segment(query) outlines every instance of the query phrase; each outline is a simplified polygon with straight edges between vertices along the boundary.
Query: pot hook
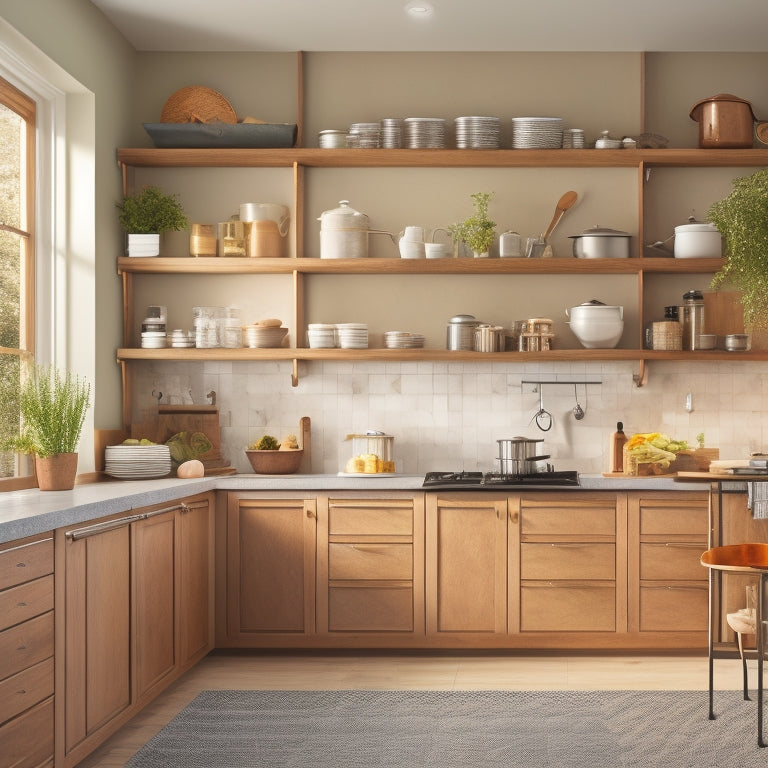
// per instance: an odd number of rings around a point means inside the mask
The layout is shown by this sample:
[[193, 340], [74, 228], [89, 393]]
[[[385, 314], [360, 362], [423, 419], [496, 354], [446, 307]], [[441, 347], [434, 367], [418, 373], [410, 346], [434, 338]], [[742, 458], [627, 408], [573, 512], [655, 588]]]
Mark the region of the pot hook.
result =
[[574, 388], [575, 406], [573, 409], [573, 415], [577, 421], [583, 419], [585, 415], [585, 411], [579, 403], [578, 398], [577, 386], [574, 382]]
[[542, 431], [549, 431], [552, 426], [552, 414], [543, 408], [543, 387], [539, 386], [540, 403], [540, 407], [538, 411], [534, 416], [531, 421], [535, 421], [538, 428]]

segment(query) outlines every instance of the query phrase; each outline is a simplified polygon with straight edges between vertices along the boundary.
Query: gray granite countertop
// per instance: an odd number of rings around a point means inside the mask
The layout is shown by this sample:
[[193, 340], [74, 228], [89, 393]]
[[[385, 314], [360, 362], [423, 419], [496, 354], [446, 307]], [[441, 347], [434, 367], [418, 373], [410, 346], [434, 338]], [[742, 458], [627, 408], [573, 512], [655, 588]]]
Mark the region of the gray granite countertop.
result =
[[[424, 476], [400, 475], [376, 477], [362, 476], [313, 475], [309, 474], [274, 476], [239, 474], [188, 480], [173, 478], [137, 481], [116, 481], [79, 485], [70, 491], [41, 492], [37, 489], [14, 491], [0, 494], [0, 544], [62, 527], [82, 524], [99, 518], [179, 499], [183, 497], [213, 490], [293, 491], [360, 490], [375, 492], [379, 490], [420, 490]], [[580, 475], [580, 488], [552, 488], [576, 492], [588, 490], [705, 490], [708, 484], [697, 482], [679, 482], [671, 478], [607, 478], [600, 475]]]

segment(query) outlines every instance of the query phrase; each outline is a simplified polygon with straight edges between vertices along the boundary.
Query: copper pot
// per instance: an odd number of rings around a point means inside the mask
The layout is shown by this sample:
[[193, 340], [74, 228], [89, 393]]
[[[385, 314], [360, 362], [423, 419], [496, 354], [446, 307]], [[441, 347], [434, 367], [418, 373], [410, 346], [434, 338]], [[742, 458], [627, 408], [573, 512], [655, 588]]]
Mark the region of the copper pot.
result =
[[736, 96], [723, 93], [697, 102], [692, 108], [689, 114], [692, 119], [699, 123], [699, 147], [704, 148], [751, 148], [753, 144], [753, 132], [756, 119], [750, 103]]

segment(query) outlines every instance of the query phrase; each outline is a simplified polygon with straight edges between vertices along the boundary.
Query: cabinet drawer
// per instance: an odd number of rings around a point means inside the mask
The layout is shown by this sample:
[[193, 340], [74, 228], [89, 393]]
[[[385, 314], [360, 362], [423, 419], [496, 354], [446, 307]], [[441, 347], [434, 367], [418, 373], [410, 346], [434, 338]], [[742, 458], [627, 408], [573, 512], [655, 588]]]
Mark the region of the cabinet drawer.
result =
[[708, 576], [707, 569], [700, 564], [700, 557], [707, 548], [706, 541], [698, 543], [678, 542], [640, 543], [640, 580], [662, 580], [666, 581], [681, 580], [699, 580], [706, 581]]
[[329, 507], [329, 535], [392, 535], [411, 536], [413, 532], [413, 505], [411, 501], [402, 501], [391, 500], [384, 502], [371, 502], [370, 506], [351, 502], [347, 504], [331, 501]]
[[615, 587], [613, 583], [593, 584], [558, 582], [530, 582], [521, 584], [521, 631], [553, 631], [557, 632], [578, 631], [615, 631], [615, 612], [616, 596]]
[[381, 580], [390, 579], [407, 580], [413, 578], [413, 561], [412, 544], [351, 543], [330, 543], [329, 548], [329, 579], [374, 579]]
[[54, 630], [53, 611], [8, 629], [0, 633], [0, 681], [25, 669], [53, 655]]
[[10, 548], [0, 551], [0, 589], [4, 589], [53, 573], [53, 542], [51, 538], [42, 541]]
[[540, 535], [555, 534], [592, 535], [611, 536], [615, 535], [615, 510], [614, 506], [606, 507], [587, 507], [581, 508], [554, 506], [550, 508], [529, 508], [525, 507], [521, 510], [520, 525], [521, 535]]
[[640, 631], [708, 631], [708, 587], [706, 582], [674, 585], [640, 584]]
[[0, 743], [3, 747], [0, 751], [0, 768], [37, 768], [42, 765], [52, 765], [53, 759], [54, 727], [54, 718], [53, 697], [0, 727]]
[[691, 506], [690, 502], [657, 502], [658, 505], [650, 506], [642, 505], [640, 509], [640, 535], [668, 534], [691, 535], [700, 535], [706, 537], [708, 529], [708, 504], [704, 502], [697, 506]]
[[0, 723], [4, 722], [35, 705], [39, 702], [53, 695], [54, 691], [54, 663], [51, 657], [0, 682]]
[[0, 631], [53, 609], [53, 576], [50, 575], [0, 592]]
[[607, 543], [564, 543], [521, 543], [521, 579], [594, 579], [611, 580], [615, 578], [615, 545]]
[[329, 589], [329, 631], [377, 631], [381, 632], [394, 631], [413, 631], [413, 593], [410, 586], [355, 586], [335, 586]]

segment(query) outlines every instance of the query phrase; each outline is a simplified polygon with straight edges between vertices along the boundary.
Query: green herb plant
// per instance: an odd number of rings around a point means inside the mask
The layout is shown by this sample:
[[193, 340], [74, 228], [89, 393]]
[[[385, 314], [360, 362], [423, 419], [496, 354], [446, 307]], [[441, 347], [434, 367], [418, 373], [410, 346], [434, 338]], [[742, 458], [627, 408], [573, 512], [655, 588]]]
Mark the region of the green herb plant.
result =
[[175, 196], [164, 193], [159, 188], [152, 186], [144, 186], [140, 192], [125, 197], [122, 202], [117, 204], [120, 224], [127, 233], [136, 234], [157, 234], [171, 230], [178, 231], [187, 228], [189, 223], [181, 204]]
[[487, 253], [494, 241], [496, 223], [490, 219], [488, 210], [490, 201], [494, 194], [479, 192], [471, 195], [474, 209], [474, 214], [465, 220], [448, 226], [454, 244], [463, 242], [477, 254]]
[[76, 452], [87, 410], [90, 404], [90, 383], [68, 372], [63, 374], [53, 367], [33, 364], [21, 385], [19, 401], [22, 424], [20, 433], [5, 439], [2, 444], [3, 449], [23, 453], [33, 453], [42, 458], [59, 454]]
[[750, 175], [733, 180], [733, 189], [727, 197], [713, 204], [708, 213], [708, 218], [725, 237], [725, 260], [723, 266], [714, 276], [710, 286], [715, 289], [728, 284], [741, 290], [745, 322], [755, 327], [768, 328], [768, 169], [762, 169]]

